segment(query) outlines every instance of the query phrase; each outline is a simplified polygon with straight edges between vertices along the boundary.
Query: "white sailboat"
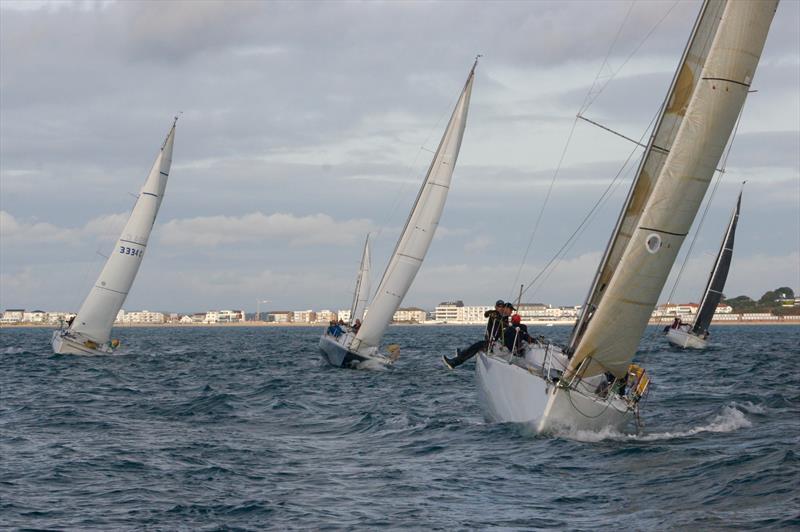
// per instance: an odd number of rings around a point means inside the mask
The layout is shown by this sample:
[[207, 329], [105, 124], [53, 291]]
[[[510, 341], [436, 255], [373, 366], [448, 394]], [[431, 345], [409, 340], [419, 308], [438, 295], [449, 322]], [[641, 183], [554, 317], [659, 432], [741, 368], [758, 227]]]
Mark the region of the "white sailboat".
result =
[[709, 277], [696, 317], [692, 324], [682, 324], [678, 317], [671, 327], [666, 328], [665, 335], [670, 344], [681, 348], [702, 349], [707, 348], [708, 329], [721, 299], [731, 262], [735, 237], [735, 233], [740, 211], [742, 193], [740, 192], [732, 215]]
[[630, 363], [680, 247], [694, 219], [746, 97], [777, 5], [777, 0], [705, 0], [634, 181], [567, 347], [549, 344], [529, 346], [521, 356], [513, 356], [500, 346], [478, 354], [476, 369], [480, 400], [487, 418], [492, 421], [524, 423], [543, 433], [563, 428], [583, 430], [624, 429], [638, 412], [639, 399], [646, 393], [649, 380], [643, 369]]
[[171, 165], [176, 122], [176, 117], [132, 209], [130, 216], [111, 254], [107, 260], [95, 284], [84, 301], [73, 321], [66, 327], [53, 333], [52, 346], [55, 354], [102, 355], [111, 353], [120, 343], [116, 340], [110, 340], [112, 325], [129, 292], [140, 266], [165, 190]]
[[477, 58], [470, 71], [465, 84], [429, 168], [418, 195], [361, 326], [356, 333], [349, 331], [337, 336], [325, 333], [321, 338], [319, 345], [323, 358], [335, 367], [357, 367], [366, 362], [388, 365], [394, 363], [400, 351], [395, 350], [388, 356], [379, 353], [380, 343], [388, 326], [410, 287], [422, 263], [431, 243], [443, 211], [464, 133], [477, 60]]

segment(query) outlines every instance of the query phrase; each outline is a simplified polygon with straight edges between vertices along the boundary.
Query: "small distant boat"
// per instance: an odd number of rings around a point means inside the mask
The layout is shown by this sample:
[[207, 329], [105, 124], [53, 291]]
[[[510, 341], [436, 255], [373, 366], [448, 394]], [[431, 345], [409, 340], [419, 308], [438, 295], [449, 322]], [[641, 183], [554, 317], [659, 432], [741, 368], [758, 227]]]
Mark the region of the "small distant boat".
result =
[[476, 370], [480, 403], [489, 421], [525, 423], [540, 432], [567, 430], [624, 430], [638, 415], [640, 400], [647, 392], [649, 379], [643, 368], [632, 363], [641, 338], [679, 250], [694, 219], [743, 106], [777, 6], [777, 1], [743, 1], [705, 0], [629, 192], [567, 346], [544, 342], [527, 346], [518, 357], [496, 344], [477, 355]]
[[732, 215], [708, 280], [695, 320], [691, 325], [681, 323], [679, 318], [676, 318], [674, 323], [665, 330], [666, 337], [670, 344], [682, 348], [703, 349], [707, 347], [708, 329], [721, 299], [731, 263], [736, 229], [740, 212], [741, 198], [741, 191]]
[[418, 195], [361, 326], [357, 331], [327, 331], [320, 339], [319, 346], [322, 357], [334, 367], [355, 368], [373, 364], [384, 366], [392, 365], [399, 356], [399, 345], [387, 346], [388, 356], [379, 352], [380, 343], [386, 330], [412, 283], [430, 246], [444, 208], [466, 125], [469, 104], [477, 62], [476, 58], [424, 180]]
[[52, 335], [52, 347], [55, 354], [104, 355], [112, 353], [119, 345], [119, 341], [109, 339], [113, 323], [124, 302], [138, 272], [165, 190], [170, 170], [177, 117], [176, 117], [142, 188], [123, 231], [96, 282], [72, 321]]

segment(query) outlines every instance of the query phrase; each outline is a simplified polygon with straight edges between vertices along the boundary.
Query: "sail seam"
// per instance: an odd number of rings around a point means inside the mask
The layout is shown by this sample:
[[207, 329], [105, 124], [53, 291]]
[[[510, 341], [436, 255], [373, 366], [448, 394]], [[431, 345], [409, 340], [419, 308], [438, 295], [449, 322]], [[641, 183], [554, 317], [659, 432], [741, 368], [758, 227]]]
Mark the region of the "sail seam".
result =
[[134, 241], [122, 239], [118, 240], [121, 242], [123, 242], [130, 243], [142, 246], [142, 247], [146, 247], [146, 244]]
[[168, 177], [169, 175], [169, 174], [162, 171], [159, 172], [159, 173], [164, 176]]
[[640, 229], [649, 231], [653, 231], [661, 233], [668, 234], [674, 236], [683, 237], [687, 235], [689, 233], [676, 233], [664, 230], [663, 230], [641, 226], [640, 225]]
[[124, 295], [127, 295], [128, 292], [123, 292], [111, 289], [106, 287], [95, 285], [96, 288], [107, 290], [113, 292]]
[[155, 194], [147, 192], [142, 192], [142, 194], [147, 195], [148, 195], [158, 198], [159, 196]]
[[750, 88], [750, 84], [745, 83], [735, 80], [724, 78], [720, 78], [704, 77], [703, 80], [708, 81], [721, 81], [728, 82], [740, 85], [746, 87]]

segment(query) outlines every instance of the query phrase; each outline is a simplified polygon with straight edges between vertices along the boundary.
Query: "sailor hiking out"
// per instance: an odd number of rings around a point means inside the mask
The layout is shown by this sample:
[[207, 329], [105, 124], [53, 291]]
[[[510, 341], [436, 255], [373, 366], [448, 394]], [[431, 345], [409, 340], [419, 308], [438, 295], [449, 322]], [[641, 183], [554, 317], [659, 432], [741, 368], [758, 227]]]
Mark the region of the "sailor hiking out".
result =
[[456, 357], [450, 358], [443, 355], [442, 359], [444, 363], [450, 370], [462, 364], [474, 356], [479, 352], [488, 350], [493, 342], [500, 340], [504, 342], [506, 331], [509, 326], [508, 321], [509, 317], [515, 309], [511, 303], [507, 303], [502, 300], [497, 300], [494, 310], [489, 310], [484, 313], [484, 317], [488, 319], [483, 340], [476, 342], [464, 350], [456, 349]]

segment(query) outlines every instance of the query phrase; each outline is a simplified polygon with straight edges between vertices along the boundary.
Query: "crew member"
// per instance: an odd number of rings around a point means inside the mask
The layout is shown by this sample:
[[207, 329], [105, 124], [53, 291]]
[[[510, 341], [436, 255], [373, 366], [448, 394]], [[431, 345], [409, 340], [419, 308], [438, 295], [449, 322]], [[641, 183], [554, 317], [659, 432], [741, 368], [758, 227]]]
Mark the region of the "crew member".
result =
[[484, 313], [484, 317], [488, 318], [485, 332], [483, 340], [476, 342], [463, 351], [459, 349], [456, 350], [456, 357], [450, 358], [443, 355], [442, 359], [444, 363], [450, 370], [462, 364], [471, 358], [481, 350], [488, 350], [491, 343], [499, 338], [503, 338], [504, 332], [507, 325], [506, 304], [503, 300], [497, 300], [494, 310], [489, 310]]

